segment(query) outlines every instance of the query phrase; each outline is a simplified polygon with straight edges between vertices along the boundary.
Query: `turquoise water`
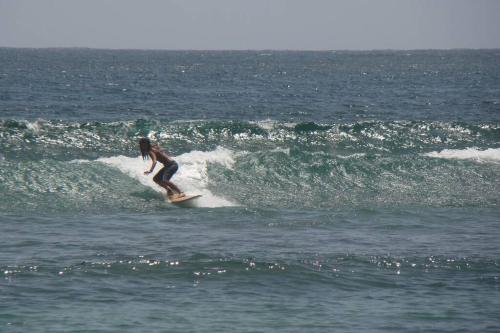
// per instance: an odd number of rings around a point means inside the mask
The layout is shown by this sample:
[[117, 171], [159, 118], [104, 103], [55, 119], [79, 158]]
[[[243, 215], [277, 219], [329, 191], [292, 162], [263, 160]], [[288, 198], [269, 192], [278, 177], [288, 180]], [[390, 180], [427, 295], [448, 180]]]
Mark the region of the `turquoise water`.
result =
[[[499, 194], [500, 186], [500, 51], [274, 52], [204, 52], [120, 51], [76, 49], [0, 49], [0, 275], [0, 332], [136, 332], [236, 332], [388, 332], [497, 332], [500, 328], [500, 227]], [[180, 208], [167, 203], [161, 190], [142, 172], [150, 166], [138, 156], [137, 139], [146, 136], [162, 144], [181, 165], [173, 181], [188, 193], [202, 194], [192, 208]]]

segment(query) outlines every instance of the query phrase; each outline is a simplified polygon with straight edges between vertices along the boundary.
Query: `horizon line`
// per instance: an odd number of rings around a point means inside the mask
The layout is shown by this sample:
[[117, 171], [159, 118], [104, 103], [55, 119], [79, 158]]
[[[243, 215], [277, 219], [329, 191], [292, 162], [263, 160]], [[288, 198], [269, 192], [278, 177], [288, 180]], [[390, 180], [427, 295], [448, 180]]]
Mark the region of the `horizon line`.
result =
[[212, 49], [194, 48], [116, 48], [98, 47], [76, 46], [47, 46], [42, 47], [20, 46], [6, 46], [0, 45], [0, 49], [37, 49], [41, 50], [60, 49], [75, 49], [94, 50], [117, 51], [162, 51], [185, 52], [267, 52], [346, 52], [359, 52], [394, 51], [457, 51], [464, 50], [462, 51], [500, 50], [500, 47], [496, 47], [486, 48], [488, 47], [474, 48], [459, 47], [453, 48], [412, 48], [408, 49], [386, 48], [360, 49], [309, 49], [279, 48], [275, 49], [265, 48], [257, 48], [241, 49], [237, 48], [233, 49], [229, 48], [216, 48]]

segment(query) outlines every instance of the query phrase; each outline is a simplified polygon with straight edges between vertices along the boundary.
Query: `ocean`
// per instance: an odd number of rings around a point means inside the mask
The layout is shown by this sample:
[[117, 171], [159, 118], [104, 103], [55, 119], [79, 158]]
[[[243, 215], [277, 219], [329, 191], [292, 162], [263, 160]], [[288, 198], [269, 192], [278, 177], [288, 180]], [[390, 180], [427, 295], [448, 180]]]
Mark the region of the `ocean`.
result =
[[[0, 332], [500, 332], [500, 50], [344, 51], [305, 52], [293, 51], [185, 51], [0, 48]], [[171, 180], [188, 194], [202, 194], [188, 209], [167, 203], [162, 189], [143, 173], [151, 164], [141, 158], [137, 141], [144, 136], [160, 144], [181, 166]]]

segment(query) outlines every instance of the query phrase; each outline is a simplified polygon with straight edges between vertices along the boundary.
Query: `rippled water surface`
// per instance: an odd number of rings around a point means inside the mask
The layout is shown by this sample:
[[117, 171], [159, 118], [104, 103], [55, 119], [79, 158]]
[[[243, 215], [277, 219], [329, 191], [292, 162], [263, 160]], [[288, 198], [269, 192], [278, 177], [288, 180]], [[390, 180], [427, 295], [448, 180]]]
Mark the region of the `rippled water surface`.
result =
[[[0, 332], [215, 332], [390, 332], [498, 332], [500, 328], [500, 213], [499, 209], [500, 177], [500, 51], [294, 52], [183, 52], [68, 49], [0, 49]], [[151, 166], [140, 158], [136, 143], [140, 137], [150, 137], [173, 155], [181, 167], [172, 180], [188, 193], [203, 195], [187, 209], [167, 203], [161, 189], [143, 171]]]

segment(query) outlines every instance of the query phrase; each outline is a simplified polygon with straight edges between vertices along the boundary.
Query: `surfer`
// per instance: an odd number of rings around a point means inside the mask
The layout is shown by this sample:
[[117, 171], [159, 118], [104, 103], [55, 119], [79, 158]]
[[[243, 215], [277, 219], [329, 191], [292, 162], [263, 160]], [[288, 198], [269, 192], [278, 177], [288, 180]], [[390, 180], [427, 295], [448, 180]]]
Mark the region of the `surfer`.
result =
[[143, 159], [148, 159], [149, 156], [152, 160], [152, 165], [150, 170], [144, 172], [145, 175], [152, 173], [156, 165], [157, 161], [163, 164], [163, 168], [152, 178], [156, 183], [167, 190], [167, 194], [169, 198], [174, 197], [182, 197], [186, 195], [173, 183], [170, 180], [178, 169], [178, 164], [161, 149], [158, 144], [152, 145], [150, 140], [147, 138], [141, 138], [139, 141], [139, 146]]

